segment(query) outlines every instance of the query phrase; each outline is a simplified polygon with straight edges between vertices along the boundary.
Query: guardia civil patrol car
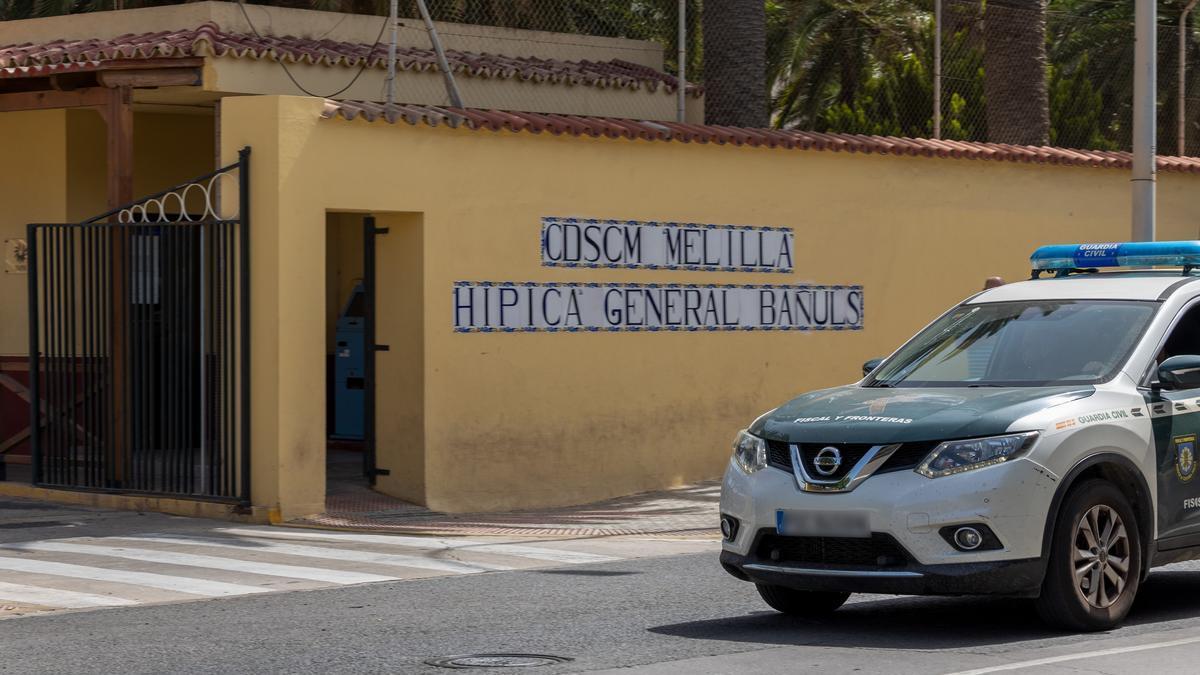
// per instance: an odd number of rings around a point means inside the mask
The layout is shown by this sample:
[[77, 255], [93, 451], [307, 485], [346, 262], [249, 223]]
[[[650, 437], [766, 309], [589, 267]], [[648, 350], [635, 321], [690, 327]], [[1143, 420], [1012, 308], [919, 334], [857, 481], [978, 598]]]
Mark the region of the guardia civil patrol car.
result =
[[763, 599], [777, 611], [806, 615], [834, 611], [852, 592], [945, 595], [995, 594], [1034, 597], [1040, 615], [1054, 625], [1079, 630], [1106, 630], [1125, 618], [1150, 567], [1200, 557], [1200, 485], [1196, 448], [1200, 427], [1200, 274], [1199, 241], [1042, 246], [1032, 255], [1033, 279], [983, 291], [949, 310], [886, 359], [868, 361], [857, 384], [807, 393], [761, 416], [737, 436], [721, 496], [722, 566], [735, 577], [755, 583]]

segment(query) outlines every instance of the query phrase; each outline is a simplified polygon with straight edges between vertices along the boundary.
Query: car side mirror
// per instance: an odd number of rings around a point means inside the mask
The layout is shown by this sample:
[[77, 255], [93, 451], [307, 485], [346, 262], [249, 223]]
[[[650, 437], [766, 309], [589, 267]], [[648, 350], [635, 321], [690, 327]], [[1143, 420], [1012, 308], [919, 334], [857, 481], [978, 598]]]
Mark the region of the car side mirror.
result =
[[868, 360], [862, 365], [862, 372], [864, 377], [869, 375], [873, 371], [880, 366], [884, 359], [883, 357], [879, 357]]
[[1179, 390], [1200, 388], [1200, 355], [1177, 355], [1164, 360], [1158, 367], [1158, 378], [1162, 388]]

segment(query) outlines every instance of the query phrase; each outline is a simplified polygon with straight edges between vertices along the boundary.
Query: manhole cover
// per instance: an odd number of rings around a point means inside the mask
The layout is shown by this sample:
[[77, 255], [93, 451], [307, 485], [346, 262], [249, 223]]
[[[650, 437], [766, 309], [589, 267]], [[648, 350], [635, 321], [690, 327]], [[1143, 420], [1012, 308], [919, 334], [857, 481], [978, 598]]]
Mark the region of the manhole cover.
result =
[[459, 669], [477, 668], [532, 667], [552, 665], [569, 662], [572, 658], [549, 655], [529, 654], [505, 654], [493, 653], [491, 654], [477, 654], [450, 656], [427, 660], [427, 664], [440, 667]]

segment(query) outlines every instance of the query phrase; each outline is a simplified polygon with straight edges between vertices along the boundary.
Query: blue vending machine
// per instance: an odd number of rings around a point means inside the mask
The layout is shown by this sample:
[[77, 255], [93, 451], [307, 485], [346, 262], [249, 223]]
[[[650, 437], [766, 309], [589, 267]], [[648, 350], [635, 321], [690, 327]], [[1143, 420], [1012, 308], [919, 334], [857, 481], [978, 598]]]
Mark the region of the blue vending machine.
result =
[[334, 360], [334, 420], [333, 439], [362, 440], [364, 427], [364, 376], [364, 355], [365, 343], [364, 320], [364, 290], [361, 284], [356, 284], [336, 323]]

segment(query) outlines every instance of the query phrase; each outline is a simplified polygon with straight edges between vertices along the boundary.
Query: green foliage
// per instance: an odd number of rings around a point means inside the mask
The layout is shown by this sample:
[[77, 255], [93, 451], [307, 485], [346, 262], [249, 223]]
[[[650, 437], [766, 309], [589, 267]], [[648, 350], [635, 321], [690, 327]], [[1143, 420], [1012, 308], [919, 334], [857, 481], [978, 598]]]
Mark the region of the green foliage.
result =
[[[933, 16], [931, 0], [765, 0], [767, 20], [767, 81], [772, 100], [772, 124], [778, 127], [927, 137], [932, 131]], [[1058, 146], [1101, 149], [1129, 148], [1131, 121], [1134, 3], [1109, 0], [1050, 0], [1046, 6], [1050, 140]], [[663, 45], [667, 71], [676, 72], [677, 0], [426, 0], [436, 20], [651, 40]], [[944, 0], [943, 42], [942, 135], [946, 139], [987, 140], [984, 88], [982, 0]], [[0, 0], [0, 20], [114, 9], [117, 0]], [[1175, 41], [1159, 37], [1160, 82], [1157, 90], [1163, 118], [1159, 125], [1159, 147], [1174, 149]], [[249, 0], [258, 3], [358, 13], [386, 13], [387, 0]], [[688, 80], [702, 81], [701, 0], [689, 0]], [[1160, 24], [1174, 27], [1187, 0], [1165, 0], [1159, 3]], [[172, 4], [182, 0], [119, 0], [125, 8]], [[1200, 106], [1189, 106], [1189, 129], [1200, 127]], [[416, 16], [415, 0], [399, 0], [403, 16]], [[1200, 43], [1193, 39], [1189, 51], [1192, 64], [1200, 61]], [[1200, 96], [1200, 79], [1193, 78], [1193, 96]]]
[[1075, 70], [1067, 72], [1061, 67], [1051, 67], [1049, 94], [1050, 115], [1052, 122], [1050, 133], [1050, 144], [1064, 147], [1112, 150], [1118, 147], [1114, 139], [1105, 135], [1105, 129], [1102, 120], [1104, 116], [1103, 96], [1090, 79], [1088, 71], [1089, 59], [1085, 56]]
[[895, 56], [881, 64], [881, 68], [859, 87], [854, 99], [848, 103], [838, 103], [824, 110], [818, 120], [817, 130], [879, 135], [904, 136], [928, 136], [932, 128], [932, 120], [928, 103], [931, 99], [931, 80], [923, 64], [912, 54]]

